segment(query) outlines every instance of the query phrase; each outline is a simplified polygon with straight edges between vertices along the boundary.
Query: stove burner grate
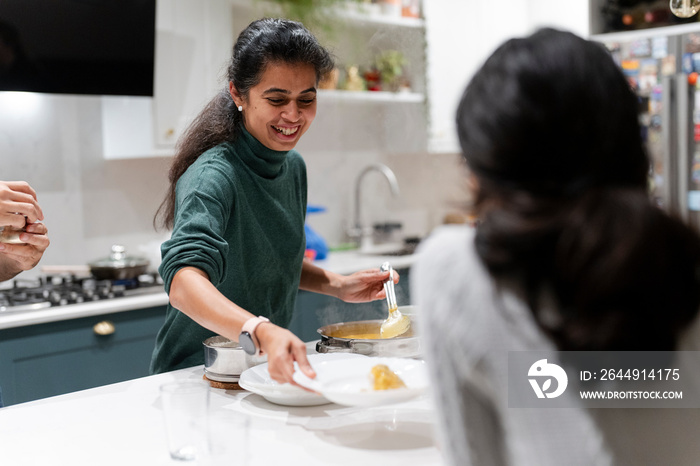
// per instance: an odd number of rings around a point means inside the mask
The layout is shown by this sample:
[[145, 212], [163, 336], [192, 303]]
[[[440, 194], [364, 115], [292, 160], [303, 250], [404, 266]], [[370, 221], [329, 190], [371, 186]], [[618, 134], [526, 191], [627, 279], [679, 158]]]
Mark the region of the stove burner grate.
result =
[[130, 296], [138, 294], [154, 293], [162, 291], [162, 280], [157, 273], [141, 275], [137, 279], [125, 280], [99, 280], [93, 277], [79, 277], [67, 274], [42, 276], [36, 279], [16, 279], [13, 283], [12, 288], [0, 290], [0, 313], [28, 311], [79, 303]]

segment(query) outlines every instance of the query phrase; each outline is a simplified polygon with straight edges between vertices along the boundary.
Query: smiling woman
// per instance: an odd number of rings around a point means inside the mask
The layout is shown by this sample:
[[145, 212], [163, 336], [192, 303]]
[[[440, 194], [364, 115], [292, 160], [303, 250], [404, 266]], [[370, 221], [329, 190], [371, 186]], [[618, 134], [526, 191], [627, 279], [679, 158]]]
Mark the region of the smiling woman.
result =
[[333, 58], [301, 23], [279, 19], [263, 19], [251, 23], [237, 39], [228, 71], [228, 86], [207, 105], [182, 137], [170, 173], [170, 190], [156, 217], [160, 224], [173, 230], [171, 238], [162, 245], [161, 273], [170, 300], [164, 325], [157, 338], [151, 368], [155, 373], [201, 364], [205, 361], [201, 342], [216, 334], [238, 342], [251, 354], [267, 353], [270, 376], [276, 381], [293, 383], [294, 360], [309, 377], [314, 376], [306, 356], [306, 345], [285, 327], [290, 323], [298, 288], [334, 296], [348, 302], [363, 302], [384, 298], [383, 283], [390, 275], [375, 268], [344, 276], [321, 269], [303, 259], [305, 248], [304, 226], [307, 196], [306, 165], [294, 147], [313, 122], [316, 114], [316, 88], [321, 77], [333, 68]]

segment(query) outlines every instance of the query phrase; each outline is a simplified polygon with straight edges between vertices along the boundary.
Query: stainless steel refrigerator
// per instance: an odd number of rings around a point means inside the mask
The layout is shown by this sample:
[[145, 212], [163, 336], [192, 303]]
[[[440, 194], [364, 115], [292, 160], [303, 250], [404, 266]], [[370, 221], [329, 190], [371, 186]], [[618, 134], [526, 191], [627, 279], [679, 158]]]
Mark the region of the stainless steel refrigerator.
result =
[[669, 211], [677, 213], [696, 227], [700, 227], [700, 94], [698, 74], [700, 70], [700, 23], [680, 26], [593, 36], [593, 40], [604, 43], [638, 94], [640, 107], [640, 119], [644, 138], [653, 163], [650, 179], [650, 188], [655, 201]]

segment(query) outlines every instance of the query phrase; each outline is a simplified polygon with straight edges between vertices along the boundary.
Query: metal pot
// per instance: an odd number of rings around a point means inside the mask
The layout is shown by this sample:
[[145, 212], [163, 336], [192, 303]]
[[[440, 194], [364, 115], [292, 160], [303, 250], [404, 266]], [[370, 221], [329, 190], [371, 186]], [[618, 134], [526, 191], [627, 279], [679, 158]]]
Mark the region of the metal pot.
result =
[[321, 335], [321, 339], [316, 346], [316, 351], [320, 353], [327, 353], [342, 352], [363, 354], [369, 356], [421, 358], [421, 343], [419, 337], [415, 335], [414, 319], [412, 317], [411, 330], [399, 337], [389, 339], [371, 338], [353, 338], [354, 335], [379, 335], [381, 325], [384, 320], [370, 320], [332, 324], [320, 328], [316, 331]]
[[205, 374], [209, 379], [220, 382], [237, 382], [242, 372], [249, 368], [267, 362], [267, 356], [254, 356], [248, 355], [238, 343], [219, 335], [205, 339], [203, 343], [204, 349], [204, 370]]
[[96, 260], [88, 264], [91, 274], [98, 279], [120, 280], [131, 279], [135, 278], [142, 274], [146, 273], [148, 266], [150, 263], [147, 259], [136, 256], [127, 256], [124, 245], [113, 245], [111, 248], [111, 253], [108, 257]]

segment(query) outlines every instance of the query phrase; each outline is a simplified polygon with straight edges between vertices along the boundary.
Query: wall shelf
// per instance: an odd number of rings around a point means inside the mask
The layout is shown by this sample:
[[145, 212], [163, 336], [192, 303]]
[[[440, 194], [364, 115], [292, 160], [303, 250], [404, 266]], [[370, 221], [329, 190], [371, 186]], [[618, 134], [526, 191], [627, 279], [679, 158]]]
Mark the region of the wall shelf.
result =
[[319, 90], [319, 103], [335, 101], [360, 102], [375, 102], [398, 103], [423, 103], [425, 99], [424, 95], [420, 93], [408, 92], [363, 91], [329, 90]]
[[360, 11], [340, 10], [336, 13], [337, 17], [346, 20], [359, 24], [364, 24], [380, 26], [389, 26], [411, 28], [424, 28], [425, 24], [424, 20], [419, 18], [412, 18], [379, 14], [370, 14]]
[[667, 26], [634, 30], [595, 34], [591, 35], [589, 39], [601, 42], [630, 41], [645, 39], [656, 37], [679, 35], [690, 33], [700, 33], [700, 22], [698, 23], [693, 23]]
[[[390, 26], [410, 28], [422, 28], [426, 25], [423, 19], [389, 15], [381, 13], [378, 9], [374, 11], [369, 10], [370, 7], [350, 1], [344, 6], [333, 7], [331, 11], [334, 16], [341, 19], [350, 21], [357, 24], [362, 24], [379, 26], [383, 27]], [[251, 9], [259, 6], [264, 12], [266, 9], [273, 9], [277, 7], [273, 2], [267, 2], [260, 0], [228, 0], [233, 7]], [[372, 5], [377, 7], [380, 5]]]

